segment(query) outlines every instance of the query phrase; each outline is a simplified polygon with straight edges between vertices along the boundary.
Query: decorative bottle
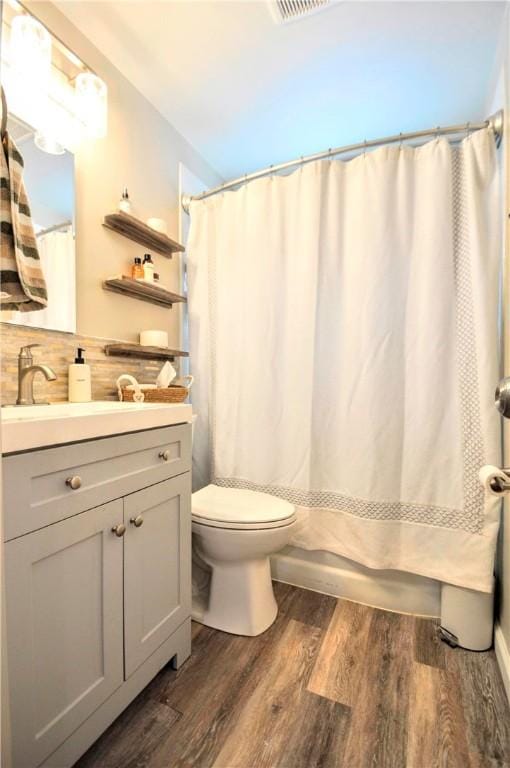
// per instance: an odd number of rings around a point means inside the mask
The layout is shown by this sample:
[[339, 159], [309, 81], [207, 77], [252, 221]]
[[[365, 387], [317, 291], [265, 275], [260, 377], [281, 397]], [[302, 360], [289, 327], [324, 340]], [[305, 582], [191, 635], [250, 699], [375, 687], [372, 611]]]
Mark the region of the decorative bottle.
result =
[[144, 280], [148, 282], [154, 282], [154, 272], [155, 268], [150, 254], [146, 253], [144, 256], [143, 263]]
[[130, 214], [132, 209], [131, 202], [129, 198], [128, 191], [127, 187], [124, 187], [121, 198], [118, 204], [118, 210], [123, 213]]

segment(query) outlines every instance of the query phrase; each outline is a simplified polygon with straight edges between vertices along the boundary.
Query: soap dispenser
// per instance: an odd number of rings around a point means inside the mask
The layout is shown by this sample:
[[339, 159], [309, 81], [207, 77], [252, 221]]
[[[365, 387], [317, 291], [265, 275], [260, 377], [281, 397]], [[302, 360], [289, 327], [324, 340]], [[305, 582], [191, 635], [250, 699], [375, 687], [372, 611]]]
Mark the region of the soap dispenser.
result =
[[90, 367], [85, 361], [82, 354], [85, 350], [82, 348], [78, 348], [74, 364], [69, 365], [68, 376], [68, 392], [69, 402], [91, 402], [91, 372]]

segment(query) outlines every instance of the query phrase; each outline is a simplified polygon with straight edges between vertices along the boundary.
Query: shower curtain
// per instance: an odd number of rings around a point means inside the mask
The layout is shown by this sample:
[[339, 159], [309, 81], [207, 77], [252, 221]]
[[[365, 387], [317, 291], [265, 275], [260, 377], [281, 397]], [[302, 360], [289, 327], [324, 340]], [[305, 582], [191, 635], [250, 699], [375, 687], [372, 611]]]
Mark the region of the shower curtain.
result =
[[193, 403], [198, 416], [194, 459], [197, 482], [269, 492], [296, 504], [299, 522], [291, 544], [307, 549], [328, 550], [373, 568], [400, 569], [477, 590], [490, 591], [499, 515], [499, 500], [485, 494], [477, 478], [481, 465], [500, 462], [500, 426], [493, 395], [498, 376], [499, 197], [495, 142], [490, 129], [472, 134], [455, 147], [440, 138], [419, 147], [385, 147], [347, 161], [330, 160], [306, 164], [290, 175], [268, 177], [191, 204], [191, 227], [188, 248], [191, 363], [196, 380]]

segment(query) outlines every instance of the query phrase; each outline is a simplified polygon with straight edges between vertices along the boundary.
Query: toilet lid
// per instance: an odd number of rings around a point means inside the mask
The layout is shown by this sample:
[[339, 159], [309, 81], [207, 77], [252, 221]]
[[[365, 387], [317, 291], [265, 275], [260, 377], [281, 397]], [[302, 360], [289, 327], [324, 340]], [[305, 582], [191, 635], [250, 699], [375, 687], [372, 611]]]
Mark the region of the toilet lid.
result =
[[295, 514], [294, 506], [286, 501], [265, 493], [241, 489], [225, 488], [210, 484], [192, 495], [192, 515], [193, 519], [212, 525], [223, 524], [227, 527], [244, 525], [251, 528], [260, 525], [271, 527], [275, 524], [282, 525], [285, 521], [290, 522]]

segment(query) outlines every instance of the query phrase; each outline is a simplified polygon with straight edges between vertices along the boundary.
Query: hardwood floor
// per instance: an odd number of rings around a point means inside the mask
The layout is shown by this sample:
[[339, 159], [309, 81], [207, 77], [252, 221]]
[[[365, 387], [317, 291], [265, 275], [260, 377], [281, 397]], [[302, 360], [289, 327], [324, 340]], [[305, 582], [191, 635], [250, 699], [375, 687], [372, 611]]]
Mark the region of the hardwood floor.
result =
[[276, 623], [258, 638], [240, 638], [194, 624], [193, 654], [178, 672], [167, 666], [80, 760], [74, 768], [501, 768], [510, 765], [510, 712], [493, 651], [476, 653], [450, 648], [438, 640], [434, 621], [378, 610], [282, 584], [274, 584], [280, 611]]

